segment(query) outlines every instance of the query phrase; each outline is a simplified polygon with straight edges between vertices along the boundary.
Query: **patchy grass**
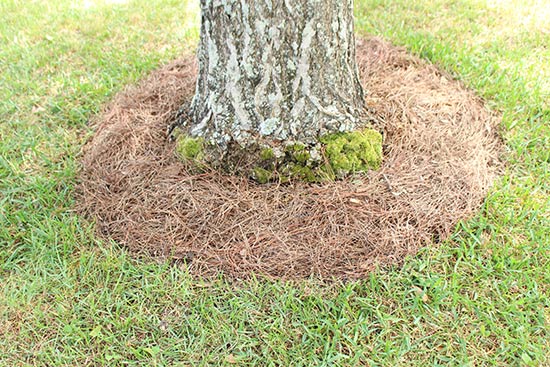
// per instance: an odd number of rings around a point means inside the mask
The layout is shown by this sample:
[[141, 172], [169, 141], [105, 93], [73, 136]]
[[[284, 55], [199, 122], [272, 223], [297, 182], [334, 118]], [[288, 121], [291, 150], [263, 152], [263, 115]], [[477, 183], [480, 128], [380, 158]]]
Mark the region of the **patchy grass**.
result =
[[369, 0], [356, 2], [358, 31], [379, 34], [442, 66], [474, 89], [504, 115], [502, 132], [508, 147], [508, 171], [486, 201], [478, 216], [458, 227], [451, 241], [437, 248], [429, 248], [406, 262], [403, 268], [380, 270], [362, 282], [324, 286], [312, 280], [297, 284], [258, 280], [232, 283], [223, 279], [207, 283], [194, 281], [184, 272], [168, 265], [134, 260], [114, 244], [97, 242], [90, 228], [71, 211], [79, 148], [90, 131], [85, 122], [119, 89], [179, 54], [191, 50], [197, 39], [196, 5], [182, 1], [15, 1], [0, 1], [0, 279], [0, 366], [145, 365], [149, 366], [240, 365], [273, 366], [405, 366], [446, 365], [542, 366], [550, 364], [550, 85], [550, 28], [549, 5], [542, 1], [442, 1]]

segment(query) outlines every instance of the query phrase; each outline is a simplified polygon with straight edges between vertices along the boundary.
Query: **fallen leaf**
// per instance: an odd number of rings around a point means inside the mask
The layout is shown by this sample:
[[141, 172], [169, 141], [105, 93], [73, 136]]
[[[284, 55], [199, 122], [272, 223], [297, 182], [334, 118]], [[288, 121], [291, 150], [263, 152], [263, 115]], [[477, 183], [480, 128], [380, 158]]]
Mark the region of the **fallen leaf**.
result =
[[46, 109], [40, 106], [34, 106], [31, 111], [33, 113], [38, 113], [46, 111], [44, 110]]
[[227, 363], [234, 364], [236, 364], [238, 362], [236, 358], [233, 354], [228, 354], [230, 355], [227, 355], [225, 359]]
[[93, 328], [89, 335], [94, 338], [99, 336], [101, 335], [101, 331], [102, 329], [101, 325], [97, 325], [97, 326]]
[[424, 292], [422, 296], [422, 300], [424, 303], [428, 303], [430, 300], [428, 295]]

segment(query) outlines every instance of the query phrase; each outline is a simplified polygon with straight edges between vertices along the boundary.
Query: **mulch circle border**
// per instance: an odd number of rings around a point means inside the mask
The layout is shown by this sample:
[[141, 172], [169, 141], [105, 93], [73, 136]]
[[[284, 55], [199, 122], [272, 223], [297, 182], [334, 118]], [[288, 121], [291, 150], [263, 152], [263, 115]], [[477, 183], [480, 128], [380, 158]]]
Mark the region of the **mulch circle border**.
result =
[[459, 221], [468, 219], [478, 211], [491, 186], [502, 170], [501, 155], [504, 146], [496, 131], [500, 117], [488, 109], [480, 98], [444, 72], [399, 48], [377, 38], [358, 40], [357, 56], [368, 108], [382, 123], [385, 155], [382, 168], [378, 171], [336, 182], [323, 184], [297, 183], [258, 185], [245, 178], [227, 176], [217, 172], [195, 173], [175, 157], [173, 144], [166, 137], [166, 128], [179, 107], [190, 100], [194, 91], [197, 69], [193, 56], [186, 56], [155, 71], [147, 78], [119, 93], [94, 121], [96, 132], [84, 148], [77, 194], [77, 210], [95, 223], [100, 237], [114, 240], [136, 254], [147, 254], [162, 259], [168, 259], [187, 267], [192, 274], [201, 277], [223, 273], [231, 277], [246, 277], [257, 274], [273, 278], [291, 279], [315, 276], [327, 279], [361, 279], [378, 266], [398, 264], [421, 248], [448, 238]]

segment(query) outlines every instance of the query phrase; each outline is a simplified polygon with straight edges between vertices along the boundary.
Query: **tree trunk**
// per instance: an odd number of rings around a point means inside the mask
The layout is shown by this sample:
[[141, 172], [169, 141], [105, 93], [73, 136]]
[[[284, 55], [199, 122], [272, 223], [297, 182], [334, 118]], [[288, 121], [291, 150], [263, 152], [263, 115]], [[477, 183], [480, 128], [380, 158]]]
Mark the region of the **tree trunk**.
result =
[[201, 156], [209, 163], [227, 168], [235, 168], [243, 163], [243, 151], [250, 155], [269, 148], [279, 160], [283, 159], [286, 147], [299, 145], [306, 149], [312, 160], [320, 160], [320, 138], [332, 133], [351, 131], [365, 124], [361, 121], [364, 98], [355, 58], [355, 45], [353, 29], [353, 0], [201, 0], [202, 17], [201, 32], [198, 54], [199, 72], [195, 95], [190, 107], [189, 118], [180, 122], [187, 137], [200, 138], [205, 144], [206, 155]]

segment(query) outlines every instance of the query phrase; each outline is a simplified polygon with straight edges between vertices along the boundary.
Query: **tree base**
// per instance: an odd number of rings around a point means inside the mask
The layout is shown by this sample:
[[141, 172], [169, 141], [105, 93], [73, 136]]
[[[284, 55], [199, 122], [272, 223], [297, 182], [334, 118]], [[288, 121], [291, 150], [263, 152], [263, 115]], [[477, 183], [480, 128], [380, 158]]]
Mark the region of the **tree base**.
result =
[[377, 169], [381, 166], [382, 158], [382, 134], [372, 129], [367, 128], [356, 131], [328, 134], [321, 137], [316, 145], [308, 145], [298, 142], [288, 142], [284, 145], [256, 144], [246, 148], [235, 147], [231, 152], [221, 159], [212, 154], [216, 152], [216, 147], [209, 144], [201, 137], [192, 137], [184, 133], [180, 128], [173, 133], [176, 139], [176, 150], [181, 160], [193, 164], [199, 169], [203, 169], [208, 166], [223, 170], [230, 174], [244, 175], [260, 183], [275, 182], [288, 182], [294, 180], [299, 180], [307, 182], [320, 182], [331, 181], [348, 176], [352, 174]]
[[[175, 143], [169, 142], [164, 131], [174, 111], [194, 95], [197, 69], [193, 57], [186, 57], [162, 68], [138, 85], [122, 91], [96, 119], [96, 133], [83, 149], [82, 164], [75, 195], [78, 212], [97, 224], [98, 233], [104, 241], [116, 241], [138, 257], [145, 254], [183, 266], [192, 276], [218, 279], [220, 275], [239, 280], [255, 276], [265, 276], [271, 279], [304, 279], [313, 276], [327, 281], [365, 279], [371, 271], [385, 265], [397, 265], [423, 247], [447, 239], [459, 221], [471, 218], [479, 209], [493, 181], [503, 170], [498, 158], [505, 150], [496, 132], [500, 117], [491, 113], [482, 100], [458, 82], [417, 58], [380, 40], [373, 39], [358, 46], [358, 58], [367, 90], [366, 105], [383, 122], [384, 158], [381, 169], [356, 177], [322, 184], [262, 185], [249, 183], [247, 179], [208, 171], [198, 175], [174, 156]], [[202, 150], [188, 142], [184, 150], [197, 158]]]

